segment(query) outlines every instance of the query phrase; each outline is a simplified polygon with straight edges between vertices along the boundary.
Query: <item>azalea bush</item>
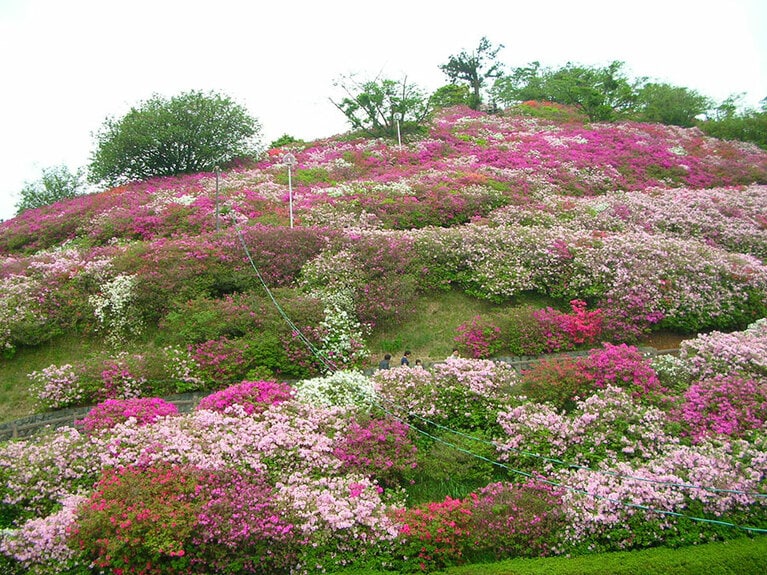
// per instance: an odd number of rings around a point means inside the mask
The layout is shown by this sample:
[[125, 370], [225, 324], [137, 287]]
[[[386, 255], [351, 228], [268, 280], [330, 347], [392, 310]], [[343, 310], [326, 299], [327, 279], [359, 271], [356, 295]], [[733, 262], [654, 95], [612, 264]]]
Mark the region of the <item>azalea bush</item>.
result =
[[201, 399], [196, 406], [196, 410], [208, 410], [224, 412], [233, 405], [241, 406], [245, 413], [249, 414], [261, 412], [270, 406], [289, 400], [293, 395], [293, 389], [287, 384], [271, 381], [244, 381], [213, 393]]
[[689, 367], [694, 378], [705, 378], [716, 375], [727, 375], [733, 372], [761, 378], [767, 376], [767, 326], [767, 320], [761, 319], [748, 326], [745, 330], [739, 332], [725, 333], [716, 331], [683, 341], [680, 345], [680, 356]]
[[408, 425], [390, 417], [380, 419], [375, 417], [363, 422], [352, 421], [344, 435], [337, 438], [333, 452], [344, 464], [345, 468], [377, 480], [384, 485], [401, 485], [407, 477], [412, 476], [412, 471], [417, 465], [416, 455], [417, 449], [411, 440]]
[[517, 557], [539, 557], [553, 554], [559, 543], [559, 533], [564, 526], [565, 518], [561, 510], [563, 489], [533, 479], [518, 483], [491, 483], [471, 495], [471, 516], [470, 529], [473, 543], [465, 552], [466, 557], [476, 560], [498, 560]]
[[683, 402], [679, 409], [678, 417], [685, 425], [685, 429], [694, 440], [698, 442], [709, 436], [721, 435], [738, 438], [756, 430], [761, 430], [767, 420], [767, 381], [763, 380], [746, 379], [736, 375], [717, 375], [694, 383], [685, 391]]
[[400, 572], [428, 572], [473, 561], [488, 561], [519, 557], [546, 556], [559, 544], [557, 532], [563, 527], [564, 517], [560, 510], [561, 492], [545, 484], [532, 480], [522, 484], [492, 483], [462, 499], [447, 497], [443, 501], [424, 504], [408, 509], [396, 510], [395, 517], [401, 525], [397, 552], [402, 554]]
[[202, 377], [214, 386], [223, 387], [243, 379], [246, 375], [249, 367], [246, 354], [248, 346], [247, 342], [240, 340], [232, 340], [223, 336], [214, 340], [210, 340], [189, 346], [189, 351], [192, 358], [199, 367]]
[[68, 363], [60, 366], [52, 365], [44, 369], [31, 372], [28, 376], [32, 383], [32, 390], [42, 406], [48, 409], [57, 409], [82, 404], [90, 398], [81, 382], [80, 376], [75, 368]]
[[453, 339], [464, 352], [468, 352], [469, 356], [478, 359], [487, 359], [496, 354], [501, 348], [501, 329], [490, 321], [480, 316], [475, 316], [473, 319], [458, 326], [457, 330], [458, 335]]
[[201, 500], [194, 497], [202, 477], [198, 477], [193, 469], [184, 470], [176, 466], [164, 466], [142, 468], [126, 467], [112, 471], [105, 471], [88, 501], [79, 509], [78, 520], [71, 533], [74, 547], [97, 567], [102, 569], [130, 571], [147, 568], [155, 572], [169, 573], [189, 572], [191, 559], [187, 554], [189, 542], [196, 526], [196, 517], [200, 510]]
[[401, 526], [399, 535], [401, 552], [404, 560], [400, 570], [407, 572], [428, 572], [464, 563], [463, 553], [471, 541], [470, 523], [471, 515], [471, 502], [447, 496], [443, 501], [424, 504], [410, 509], [399, 510], [394, 517]]
[[584, 369], [582, 363], [577, 359], [561, 357], [543, 359], [522, 372], [517, 392], [526, 399], [534, 402], [547, 403], [558, 409], [569, 411], [575, 408], [575, 401], [588, 395], [595, 389], [592, 379]]
[[107, 400], [93, 407], [84, 418], [76, 422], [77, 426], [86, 431], [92, 431], [98, 429], [110, 428], [119, 423], [132, 419], [139, 425], [145, 425], [153, 422], [161, 417], [176, 415], [179, 411], [173, 403], [157, 398], [138, 398], [134, 399], [118, 400], [113, 399]]
[[599, 309], [588, 311], [586, 302], [578, 299], [570, 301], [571, 313], [563, 313], [550, 307], [534, 312], [533, 317], [539, 322], [541, 330], [546, 339], [546, 351], [550, 352], [571, 350], [578, 346], [596, 343], [602, 332], [602, 315]]
[[318, 406], [352, 407], [369, 408], [375, 400], [375, 390], [369, 378], [359, 372], [351, 371], [340, 371], [328, 376], [307, 379], [297, 383], [295, 388], [296, 396], [302, 401]]
[[628, 389], [636, 396], [645, 400], [656, 401], [661, 401], [668, 390], [663, 387], [651, 365], [651, 361], [646, 357], [635, 347], [624, 344], [614, 345], [607, 343], [603, 343], [601, 348], [593, 349], [581, 363], [585, 371], [593, 382], [594, 387], [603, 388], [612, 385]]
[[433, 367], [438, 391], [435, 409], [441, 417], [427, 418], [450, 428], [466, 430], [488, 430], [494, 427], [497, 413], [508, 399], [510, 393], [517, 381], [517, 372], [506, 363], [496, 363], [489, 360], [471, 360], [458, 358], [437, 364]]
[[513, 308], [508, 315], [505, 328], [502, 332], [502, 338], [507, 344], [510, 353], [514, 356], [537, 356], [543, 354], [547, 348], [547, 339], [540, 323], [534, 315], [538, 308], [528, 305], [524, 305]]

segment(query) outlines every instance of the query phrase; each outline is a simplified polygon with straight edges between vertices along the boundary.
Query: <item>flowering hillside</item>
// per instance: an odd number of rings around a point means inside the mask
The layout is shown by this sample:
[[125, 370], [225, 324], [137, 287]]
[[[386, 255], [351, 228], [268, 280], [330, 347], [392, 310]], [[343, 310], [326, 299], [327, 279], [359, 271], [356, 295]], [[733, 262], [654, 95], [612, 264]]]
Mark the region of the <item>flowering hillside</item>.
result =
[[[115, 573], [297, 573], [365, 564], [400, 572], [427, 571], [472, 561], [697, 543], [767, 530], [767, 389], [765, 316], [767, 312], [767, 153], [747, 144], [714, 140], [696, 130], [646, 124], [585, 124], [567, 116], [556, 121], [536, 117], [534, 105], [495, 116], [454, 107], [433, 118], [426, 135], [398, 146], [386, 141], [341, 137], [270, 151], [258, 162], [222, 172], [140, 182], [29, 211], [0, 225], [0, 359], [10, 365], [19, 349], [50, 345], [61, 335], [101, 338], [103, 350], [28, 373], [40, 409], [98, 404], [77, 426], [0, 446], [0, 567], [12, 572], [85, 574], [96, 568]], [[454, 339], [465, 358], [363, 374], [373, 363], [367, 344], [378, 328], [395, 326], [415, 302], [446, 289], [497, 304], [497, 315], [466, 317]], [[677, 357], [646, 358], [634, 344], [658, 329], [688, 336]], [[579, 357], [548, 356], [522, 375], [492, 357], [581, 350]], [[183, 415], [160, 397], [187, 391], [209, 392], [194, 413]], [[290, 175], [283, 160], [288, 151], [298, 160]]]

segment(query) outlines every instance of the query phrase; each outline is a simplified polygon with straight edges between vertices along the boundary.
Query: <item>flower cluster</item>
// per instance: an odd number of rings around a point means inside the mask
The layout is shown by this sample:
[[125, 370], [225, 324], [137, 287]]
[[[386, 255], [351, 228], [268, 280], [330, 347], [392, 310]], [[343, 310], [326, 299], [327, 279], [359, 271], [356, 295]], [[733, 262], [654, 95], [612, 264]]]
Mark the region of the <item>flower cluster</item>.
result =
[[371, 419], [362, 423], [355, 421], [351, 422], [344, 435], [336, 438], [336, 444], [332, 453], [344, 463], [344, 468], [378, 480], [383, 485], [399, 484], [404, 476], [417, 465], [415, 456], [417, 451], [409, 437], [409, 426], [395, 419], [388, 418], [384, 419]]
[[551, 352], [567, 350], [571, 350], [580, 345], [596, 343], [602, 332], [602, 312], [598, 309], [588, 312], [586, 302], [576, 299], [570, 302], [572, 312], [568, 314], [560, 312], [550, 307], [533, 312], [533, 317], [537, 320], [546, 339], [547, 351]]
[[711, 435], [722, 435], [732, 437], [742, 437], [750, 431], [762, 429], [767, 421], [767, 381], [763, 380], [746, 379], [736, 376], [718, 375], [693, 383], [684, 394], [684, 400], [679, 409], [679, 417], [686, 425], [694, 441], [699, 441]]
[[135, 287], [138, 280], [135, 276], [120, 274], [115, 277], [104, 285], [100, 294], [90, 296], [89, 301], [93, 307], [95, 316], [102, 328], [106, 331], [108, 339], [115, 345], [123, 344], [127, 337], [137, 336], [141, 334], [143, 327], [140, 323], [138, 318], [131, 308], [135, 298]]
[[244, 381], [239, 384], [231, 386], [202, 398], [195, 408], [199, 410], [208, 410], [226, 413], [229, 408], [234, 405], [241, 406], [245, 414], [261, 413], [271, 405], [287, 401], [293, 396], [293, 390], [289, 385], [272, 381]]
[[74, 367], [68, 363], [60, 366], [52, 365], [41, 370], [31, 372], [28, 376], [31, 380], [33, 392], [44, 408], [57, 409], [80, 404], [85, 398], [85, 391], [82, 386], [80, 378]]
[[137, 425], [146, 425], [154, 422], [161, 417], [176, 415], [179, 411], [174, 404], [158, 398], [136, 398], [120, 400], [109, 399], [93, 407], [83, 419], [76, 422], [77, 426], [86, 431], [111, 428], [117, 424], [131, 420]]
[[471, 357], [479, 359], [487, 359], [496, 353], [500, 348], [500, 341], [501, 331], [499, 327], [485, 320], [480, 316], [475, 316], [471, 321], [459, 325], [457, 329], [458, 334], [453, 340], [463, 349], [469, 352]]
[[375, 400], [376, 394], [372, 383], [369, 378], [361, 373], [353, 371], [338, 371], [329, 376], [309, 379], [298, 382], [295, 387], [297, 400], [316, 406], [356, 407], [365, 408], [370, 406]]

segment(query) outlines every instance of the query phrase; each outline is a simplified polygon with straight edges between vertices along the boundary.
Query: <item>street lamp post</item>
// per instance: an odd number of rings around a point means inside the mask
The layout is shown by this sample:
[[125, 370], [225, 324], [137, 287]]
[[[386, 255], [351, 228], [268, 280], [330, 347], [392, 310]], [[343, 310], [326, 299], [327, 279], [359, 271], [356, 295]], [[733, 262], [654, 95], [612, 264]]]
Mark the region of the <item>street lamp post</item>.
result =
[[216, 231], [220, 231], [219, 206], [219, 177], [220, 169], [218, 165], [216, 165], [215, 168], [216, 183], [215, 192], [215, 217]]
[[292, 168], [297, 162], [295, 157], [292, 153], [288, 153], [283, 156], [283, 164], [287, 166], [288, 174], [289, 196], [289, 208], [290, 228], [292, 229], [294, 224], [293, 219], [293, 209], [292, 186]]

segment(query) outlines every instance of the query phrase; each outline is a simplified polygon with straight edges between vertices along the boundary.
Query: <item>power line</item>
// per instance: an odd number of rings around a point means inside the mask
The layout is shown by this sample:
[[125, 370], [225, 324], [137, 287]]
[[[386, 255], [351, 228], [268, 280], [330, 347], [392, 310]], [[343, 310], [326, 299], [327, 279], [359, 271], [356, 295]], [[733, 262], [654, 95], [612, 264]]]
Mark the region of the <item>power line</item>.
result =
[[[571, 469], [577, 469], [622, 479], [626, 479], [684, 489], [707, 491], [713, 493], [720, 493], [744, 495], [756, 498], [767, 498], [767, 493], [745, 491], [704, 486], [623, 474], [607, 470], [594, 469], [588, 466], [558, 459], [515, 448], [508, 448], [520, 455], [537, 459]], [[406, 410], [402, 410], [410, 417], [418, 419], [429, 425], [448, 432], [477, 442], [496, 447], [496, 443], [467, 434], [461, 431], [452, 429]], [[399, 407], [391, 402], [395, 409]]]
[[767, 533], [767, 528], [761, 528], [741, 525], [730, 522], [688, 515], [680, 512], [659, 509], [610, 497], [592, 493], [586, 490], [574, 487], [548, 479], [543, 475], [513, 468], [503, 463], [472, 452], [442, 438], [431, 434], [405, 421], [395, 414], [386, 410], [383, 406], [376, 404], [382, 411], [399, 421], [408, 425], [421, 434], [470, 456], [506, 470], [514, 474], [534, 479], [542, 483], [577, 494], [627, 507], [658, 514], [686, 519], [691, 521], [728, 527], [753, 533]]
[[236, 233], [251, 266], [254, 270], [262, 286], [280, 315], [285, 321], [291, 329], [293, 334], [301, 340], [326, 369], [330, 373], [336, 372], [337, 368], [329, 358], [314, 346], [311, 342], [293, 322], [277, 301], [262, 276], [255, 263], [244, 239], [244, 237], [233, 215], [232, 219]]

